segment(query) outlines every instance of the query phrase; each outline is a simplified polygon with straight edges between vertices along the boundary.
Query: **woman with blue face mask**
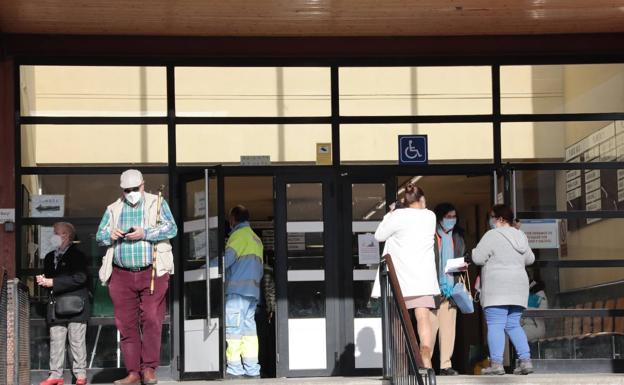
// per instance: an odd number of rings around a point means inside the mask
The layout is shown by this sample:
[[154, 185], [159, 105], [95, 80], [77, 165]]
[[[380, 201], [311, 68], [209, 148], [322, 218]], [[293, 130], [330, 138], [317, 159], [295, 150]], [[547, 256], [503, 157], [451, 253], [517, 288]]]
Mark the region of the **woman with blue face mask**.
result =
[[439, 309], [431, 317], [433, 341], [434, 346], [437, 333], [440, 352], [440, 375], [457, 375], [458, 373], [452, 366], [451, 358], [453, 353], [455, 338], [457, 308], [450, 298], [457, 277], [452, 274], [445, 274], [444, 269], [448, 260], [463, 257], [465, 249], [465, 243], [463, 235], [463, 230], [457, 223], [457, 213], [455, 207], [449, 203], [440, 203], [434, 209], [437, 221], [434, 246], [437, 271], [441, 294], [441, 301]]

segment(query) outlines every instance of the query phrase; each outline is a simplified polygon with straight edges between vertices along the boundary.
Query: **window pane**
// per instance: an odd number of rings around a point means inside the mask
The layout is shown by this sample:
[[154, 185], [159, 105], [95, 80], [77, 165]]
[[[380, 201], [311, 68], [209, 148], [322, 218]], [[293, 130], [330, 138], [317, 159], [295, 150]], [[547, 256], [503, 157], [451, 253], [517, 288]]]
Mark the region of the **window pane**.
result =
[[467, 114], [490, 114], [492, 110], [491, 77], [490, 67], [373, 67], [369, 68], [340, 68], [340, 110], [342, 115], [444, 115]]
[[[590, 211], [613, 210], [624, 210], [624, 169], [597, 169], [595, 170], [524, 170], [515, 172], [516, 196], [517, 211], [571, 211], [586, 210]], [[577, 225], [584, 226], [600, 219], [581, 219]], [[571, 222], [569, 226], [577, 226], [576, 219]]]
[[24, 125], [21, 127], [22, 137], [22, 166], [28, 167], [41, 166], [91, 166], [107, 164], [131, 164], [135, 165], [146, 164], [167, 164], [167, 127], [162, 125]]
[[428, 149], [429, 163], [445, 163], [490, 162], [493, 156], [492, 124], [488, 123], [463, 123], [459, 124], [447, 123], [440, 124], [377, 124], [341, 125], [340, 129], [341, 147], [341, 159], [343, 163], [387, 163], [396, 164], [398, 160], [398, 135], [419, 134], [424, 134], [428, 136]]
[[624, 64], [592, 64], [588, 65], [550, 65], [528, 66], [507, 66], [501, 67], [501, 112], [507, 114], [515, 114], [586, 113], [619, 112], [624, 111]]
[[177, 163], [232, 163], [239, 164], [241, 156], [262, 155], [268, 155], [272, 164], [294, 163], [299, 164], [314, 164], [316, 160], [317, 143], [331, 143], [331, 125], [233, 125], [221, 126], [199, 125], [179, 125], [177, 129]]
[[[121, 190], [119, 186], [119, 175], [103, 174], [96, 175], [22, 175], [22, 186], [24, 210], [24, 216], [31, 216], [35, 208], [32, 203], [35, 196], [40, 195], [61, 195], [64, 204], [63, 217], [68, 218], [84, 217], [99, 218], [103, 215], [106, 206], [121, 196]], [[148, 174], [144, 173], [145, 191], [157, 194], [159, 186], [164, 185], [163, 196], [167, 199], [168, 191], [168, 176], [161, 174]]]
[[501, 132], [502, 156], [504, 160], [518, 162], [597, 162], [620, 161], [624, 160], [624, 121], [595, 121], [593, 122], [537, 122], [503, 123]]
[[[545, 359], [593, 359], [597, 358], [608, 359], [616, 359], [624, 347], [614, 334], [618, 317], [607, 316], [557, 317], [524, 317], [521, 322], [528, 338], [533, 358]], [[528, 267], [528, 273], [533, 285], [530, 290], [528, 310], [563, 309], [614, 309], [620, 306], [621, 278], [624, 273], [624, 268], [569, 268], [547, 267]]]
[[162, 67], [114, 67], [92, 66], [24, 66], [20, 66], [22, 116], [165, 116], [167, 111], [166, 94], [166, 69]]
[[313, 68], [275, 67], [263, 68], [253, 67], [245, 68], [211, 67], [204, 68], [194, 67], [181, 67], [175, 69], [176, 81], [176, 112], [178, 116], [329, 116], [331, 112], [330, 91], [330, 68]]

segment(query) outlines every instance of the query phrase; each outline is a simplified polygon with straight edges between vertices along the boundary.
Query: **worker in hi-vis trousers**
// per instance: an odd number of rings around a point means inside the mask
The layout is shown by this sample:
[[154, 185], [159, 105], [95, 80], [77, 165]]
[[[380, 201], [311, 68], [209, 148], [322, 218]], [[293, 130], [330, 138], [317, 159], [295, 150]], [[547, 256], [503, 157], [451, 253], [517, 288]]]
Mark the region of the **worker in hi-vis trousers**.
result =
[[259, 237], [254, 233], [249, 224], [249, 212], [242, 204], [230, 209], [229, 220], [232, 229], [226, 245], [224, 266], [225, 276], [225, 309], [227, 378], [245, 377], [260, 378], [260, 366], [258, 360], [258, 340], [255, 319], [256, 308], [260, 297], [260, 284], [263, 274], [263, 246]]

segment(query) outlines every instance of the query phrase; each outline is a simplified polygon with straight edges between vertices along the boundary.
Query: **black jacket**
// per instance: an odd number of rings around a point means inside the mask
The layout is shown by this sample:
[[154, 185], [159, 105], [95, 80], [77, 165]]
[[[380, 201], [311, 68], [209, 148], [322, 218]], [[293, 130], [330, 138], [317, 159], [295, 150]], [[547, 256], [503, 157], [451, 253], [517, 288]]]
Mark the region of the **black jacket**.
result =
[[54, 265], [54, 251], [47, 254], [44, 261], [44, 273], [46, 278], [53, 278], [53, 286], [52, 290], [56, 298], [69, 294], [79, 296], [83, 298], [85, 305], [83, 312], [79, 314], [65, 318], [58, 317], [54, 320], [50, 319], [49, 314], [47, 318], [48, 324], [64, 324], [68, 322], [84, 322], [88, 321], [90, 314], [90, 307], [88, 283], [89, 282], [88, 275], [87, 259], [83, 253], [77, 249], [75, 245], [71, 245], [64, 255], [61, 256], [56, 269]]

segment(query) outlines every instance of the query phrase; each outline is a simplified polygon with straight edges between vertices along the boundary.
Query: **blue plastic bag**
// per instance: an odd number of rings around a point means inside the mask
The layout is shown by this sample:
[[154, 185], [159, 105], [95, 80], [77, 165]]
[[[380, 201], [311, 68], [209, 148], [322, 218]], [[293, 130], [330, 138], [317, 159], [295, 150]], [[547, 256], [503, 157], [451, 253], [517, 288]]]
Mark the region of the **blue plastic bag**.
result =
[[528, 307], [531, 308], [539, 308], [542, 300], [542, 297], [541, 297], [534, 293], [530, 293], [528, 299]]
[[451, 297], [453, 301], [459, 309], [461, 313], [465, 314], [469, 314], [474, 313], [474, 305], [472, 296], [468, 288], [467, 290], [462, 274], [459, 281], [454, 285]]

